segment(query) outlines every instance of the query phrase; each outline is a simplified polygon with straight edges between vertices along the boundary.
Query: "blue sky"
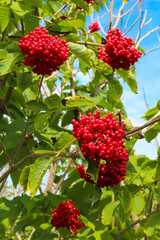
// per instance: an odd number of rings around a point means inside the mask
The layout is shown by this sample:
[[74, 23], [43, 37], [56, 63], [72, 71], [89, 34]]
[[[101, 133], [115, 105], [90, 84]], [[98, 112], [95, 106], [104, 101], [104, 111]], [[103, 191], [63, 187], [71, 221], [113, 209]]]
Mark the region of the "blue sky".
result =
[[[159, 92], [160, 86], [160, 48], [143, 56], [135, 66], [137, 71], [136, 77], [138, 84], [138, 94], [133, 94], [127, 85], [123, 83], [124, 91], [122, 98], [124, 104], [127, 111], [128, 115], [132, 122], [133, 126], [138, 126], [142, 125], [145, 121], [141, 118], [145, 113], [147, 109], [144, 98], [144, 90], [150, 108], [156, 105], [157, 102], [160, 98]], [[153, 29], [160, 26], [160, 0], [144, 0], [142, 10], [143, 8], [143, 16], [146, 9], [147, 11], [146, 23], [151, 17], [153, 19], [149, 24], [144, 26], [142, 29], [140, 37], [144, 36], [147, 33]], [[135, 154], [144, 154], [150, 158], [154, 159], [157, 155], [157, 149], [155, 145], [155, 141], [148, 143], [143, 139], [137, 142], [135, 146]], [[157, 32], [160, 37], [160, 30], [157, 30], [141, 42], [140, 46], [146, 51], [150, 50], [160, 45], [157, 35]], [[140, 23], [139, 24], [139, 20], [136, 25], [128, 32], [127, 37], [132, 37], [134, 41], [136, 38]], [[105, 25], [109, 23], [109, 15], [108, 13], [102, 18], [100, 18], [100, 22], [107, 32], [108, 25]], [[138, 15], [138, 9], [137, 6], [132, 13], [130, 18], [126, 30], [134, 21]], [[113, 14], [116, 15], [122, 3], [122, 0], [115, 0], [114, 3]], [[136, 1], [134, 0], [129, 0], [129, 3], [126, 4], [124, 8], [124, 14]], [[103, 16], [106, 11], [105, 9], [100, 11], [100, 16]], [[87, 82], [89, 81], [88, 75], [82, 78]], [[128, 14], [122, 23], [125, 25]], [[98, 14], [94, 14], [94, 19], [96, 20]], [[89, 18], [87, 21], [87, 25], [91, 23]], [[159, 144], [160, 142], [160, 137], [158, 136]]]

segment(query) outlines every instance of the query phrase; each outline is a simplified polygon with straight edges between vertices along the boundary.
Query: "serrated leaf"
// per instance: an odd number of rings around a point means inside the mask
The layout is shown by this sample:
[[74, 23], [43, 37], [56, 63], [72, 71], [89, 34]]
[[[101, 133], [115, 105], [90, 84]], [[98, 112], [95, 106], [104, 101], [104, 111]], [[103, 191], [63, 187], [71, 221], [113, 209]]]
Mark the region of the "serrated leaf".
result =
[[61, 98], [56, 94], [54, 94], [44, 99], [44, 102], [50, 111], [51, 110], [54, 108], [59, 108], [61, 102]]
[[140, 194], [136, 194], [133, 198], [133, 202], [132, 213], [137, 216], [138, 215], [142, 212], [145, 206], [145, 202], [144, 197], [140, 192]]
[[149, 120], [151, 118], [156, 114], [157, 114], [159, 110], [158, 107], [153, 107], [147, 111], [143, 117], [145, 120]]
[[70, 26], [71, 27], [84, 29], [85, 25], [85, 22], [80, 19], [75, 19], [71, 20], [69, 19], [65, 19], [67, 20], [63, 20], [58, 22], [58, 26]]
[[128, 71], [121, 68], [121, 69], [116, 70], [117, 74], [124, 79], [124, 80], [128, 85], [132, 91], [132, 92], [137, 93], [138, 85], [137, 87], [137, 82], [132, 72], [129, 70]]
[[112, 221], [114, 214], [114, 212], [120, 203], [120, 201], [113, 201], [115, 202], [110, 202], [110, 203], [106, 205], [102, 212], [102, 223], [105, 225], [109, 225]]
[[0, 32], [2, 33], [8, 25], [10, 18], [10, 11], [8, 7], [0, 7]]
[[46, 111], [47, 109], [47, 107], [43, 102], [39, 101], [33, 100], [28, 102], [27, 101], [26, 106], [27, 110], [29, 113], [33, 111], [35, 115], [36, 114], [39, 113], [41, 111]]
[[146, 138], [147, 142], [151, 142], [151, 140], [155, 138], [158, 134], [160, 131], [160, 123], [156, 123], [151, 126], [146, 129], [148, 130], [145, 130], [144, 134], [145, 136], [145, 140]]
[[62, 132], [61, 132], [56, 140], [56, 142], [54, 146], [55, 150], [58, 151], [62, 149], [63, 147], [64, 149], [66, 145], [67, 147], [71, 146], [67, 144], [70, 144], [68, 143], [72, 144], [72, 140], [73, 140], [75, 139], [76, 141], [75, 137], [72, 137], [74, 136], [68, 133]]
[[10, 7], [14, 13], [15, 13], [19, 16], [21, 17], [25, 15], [27, 13], [33, 10], [28, 6], [24, 4], [21, 2], [12, 2], [11, 6]]
[[19, 185], [23, 188], [24, 194], [27, 190], [28, 178], [30, 171], [31, 166], [25, 166], [20, 176], [19, 184], [21, 184]]
[[144, 231], [147, 235], [148, 236], [152, 236], [153, 233], [156, 228], [156, 227], [160, 228], [160, 214], [158, 213], [156, 214], [155, 214], [149, 217], [148, 221], [146, 222]]
[[127, 189], [126, 187], [122, 187], [121, 190], [120, 196], [122, 205], [124, 209], [125, 214], [126, 213], [130, 211], [132, 207], [133, 201], [132, 195], [131, 194]]
[[10, 72], [10, 68], [12, 64], [12, 63], [16, 57], [17, 55], [18, 57], [19, 53], [9, 53], [5, 56], [7, 57], [1, 61], [0, 62], [0, 75], [3, 75], [9, 72]]
[[41, 133], [48, 125], [49, 124], [48, 119], [50, 116], [50, 114], [46, 112], [41, 112], [37, 115], [36, 116], [34, 122], [34, 126], [36, 131]]
[[32, 197], [34, 197], [37, 191], [38, 190], [41, 183], [42, 179], [48, 168], [53, 160], [53, 158], [47, 157], [41, 157], [43, 158], [38, 158], [32, 166], [30, 170], [29, 176], [28, 179], [28, 189], [31, 196]]
[[154, 182], [156, 180], [155, 177], [156, 173], [156, 169], [158, 162], [157, 160], [147, 160], [149, 161], [145, 161], [142, 165], [140, 169], [140, 174], [144, 181], [147, 182]]
[[73, 170], [69, 175], [66, 180], [62, 182], [61, 188], [61, 192], [65, 191], [68, 187], [80, 177], [79, 174], [78, 170], [76, 169], [77, 170]]
[[88, 105], [95, 106], [94, 102], [90, 100], [89, 101], [86, 97], [76, 96], [74, 97], [68, 97], [64, 99], [66, 102], [66, 106], [69, 107], [74, 107], [87, 105], [88, 107]]
[[74, 54], [80, 59], [90, 66], [90, 64], [91, 64], [89, 60], [92, 55], [95, 54], [92, 50], [86, 48], [85, 46], [74, 43], [68, 42], [68, 47], [71, 53], [72, 52]]
[[87, 5], [83, 0], [71, 0], [71, 2], [75, 3], [75, 4], [86, 11], [87, 11], [88, 6]]
[[13, 122], [10, 124], [8, 126], [6, 130], [6, 137], [5, 135], [3, 143], [6, 149], [9, 149], [14, 147], [17, 146], [20, 142], [23, 132], [26, 126], [26, 120], [22, 118], [23, 119], [18, 119]]

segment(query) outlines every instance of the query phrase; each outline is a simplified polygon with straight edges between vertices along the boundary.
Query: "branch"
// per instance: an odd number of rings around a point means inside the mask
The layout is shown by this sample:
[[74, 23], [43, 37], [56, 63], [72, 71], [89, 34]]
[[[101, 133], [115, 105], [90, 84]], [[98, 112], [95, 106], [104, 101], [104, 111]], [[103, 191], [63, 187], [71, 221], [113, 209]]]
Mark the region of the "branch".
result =
[[76, 95], [75, 91], [75, 87], [74, 83], [75, 81], [75, 77], [72, 73], [70, 65], [68, 59], [66, 62], [67, 69], [68, 68], [71, 73], [70, 84], [71, 82], [71, 89], [72, 97], [75, 97]]
[[113, 29], [116, 29], [120, 19], [121, 19], [123, 15], [122, 16], [123, 9], [125, 5], [125, 2], [123, 2], [121, 7], [120, 7], [116, 21], [114, 25]]
[[[37, 158], [45, 156], [55, 156], [57, 155], [57, 151], [56, 153], [54, 152], [50, 152], [46, 153], [36, 154], [31, 154], [25, 157], [13, 166], [6, 171], [0, 178], [0, 182], [1, 182], [12, 172], [17, 171], [17, 170], [21, 165], [27, 161], [32, 158]], [[73, 153], [61, 152], [58, 157], [67, 158], [80, 158], [80, 155], [78, 153], [74, 152]]]
[[[146, 123], [139, 127], [132, 130], [128, 132], [126, 132], [124, 136], [127, 137], [129, 137], [136, 134], [141, 130], [147, 127], [148, 126], [149, 126], [154, 123], [160, 121], [160, 117], [156, 118], [154, 117], [152, 118], [146, 122]], [[160, 112], [159, 113], [160, 115]]]
[[158, 207], [156, 210], [147, 215], [142, 217], [136, 221], [134, 222], [122, 231], [113, 239], [115, 240], [119, 240], [121, 236], [125, 233], [131, 228], [135, 226], [137, 224], [147, 219], [154, 214], [159, 212], [160, 210]]
[[0, 138], [0, 145], [4, 153], [9, 164], [10, 165], [12, 165], [12, 162], [9, 156], [7, 151], [6, 150]]
[[53, 16], [55, 17], [56, 16], [65, 8], [66, 8], [67, 4], [66, 4], [60, 8]]
[[63, 182], [66, 175], [72, 163], [72, 159], [71, 159], [68, 164], [65, 170], [64, 171], [64, 172], [57, 186], [56, 187], [55, 192], [54, 190], [54, 194], [56, 194], [60, 188], [62, 183]]
[[104, 44], [101, 44], [89, 42], [77, 41], [73, 41], [73, 43], [75, 43], [87, 45], [91, 45], [100, 47], [104, 47]]
[[136, 49], [137, 48], [142, 40], [143, 40], [152, 33], [159, 29], [160, 29], [160, 27], [157, 27], [155, 28], [150, 31], [145, 35], [141, 38], [140, 39], [137, 43], [136, 45]]
[[114, 0], [110, 0], [110, 11], [109, 12], [110, 16], [109, 29], [112, 29], [113, 19], [113, 4]]

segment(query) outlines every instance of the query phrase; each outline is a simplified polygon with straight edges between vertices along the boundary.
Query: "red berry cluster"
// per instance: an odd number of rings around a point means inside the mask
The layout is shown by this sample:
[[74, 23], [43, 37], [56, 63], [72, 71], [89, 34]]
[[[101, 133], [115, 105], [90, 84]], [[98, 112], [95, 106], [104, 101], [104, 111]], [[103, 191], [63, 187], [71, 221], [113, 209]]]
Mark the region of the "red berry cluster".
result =
[[102, 60], [112, 67], [114, 69], [112, 70], [122, 68], [126, 70], [129, 70], [130, 67], [135, 64], [138, 60], [142, 54], [142, 53], [133, 47], [135, 45], [132, 39], [132, 38], [123, 37], [119, 29], [115, 29], [117, 30], [109, 30], [107, 35], [106, 36], [107, 42], [105, 45], [105, 50], [102, 48], [99, 49], [99, 53], [98, 58]]
[[[113, 118], [111, 113], [109, 113], [104, 117], [100, 117], [100, 112], [98, 111], [92, 115], [91, 113], [88, 113], [88, 116], [82, 116], [77, 122], [74, 118], [72, 121], [73, 125], [73, 135], [80, 141], [81, 145], [81, 150], [84, 156], [86, 156], [91, 160], [95, 161], [99, 166], [98, 180], [97, 185], [100, 185], [101, 187], [108, 186], [112, 186], [117, 184], [124, 179], [126, 171], [126, 166], [128, 159], [128, 151], [124, 149], [124, 128], [126, 124], [122, 122], [122, 128], [118, 123], [115, 118]], [[80, 173], [80, 176], [92, 184], [96, 183], [90, 178], [90, 175], [85, 173], [83, 166], [78, 166], [77, 168]], [[105, 160], [106, 163], [102, 164], [100, 160]]]
[[90, 28], [90, 33], [95, 32], [99, 30], [100, 30], [98, 22], [95, 22], [88, 26], [89, 30]]
[[41, 27], [36, 27], [33, 32], [30, 32], [28, 36], [24, 36], [22, 40], [19, 40], [19, 44], [18, 45], [21, 49], [21, 53], [23, 53], [29, 55], [25, 57], [23, 63], [28, 66], [34, 67], [33, 72], [44, 75], [48, 74], [49, 76], [54, 71], [59, 70], [59, 68], [63, 63], [63, 62], [67, 60], [69, 50], [67, 47], [66, 41], [64, 40], [59, 39], [58, 36], [53, 36], [47, 35], [48, 31], [45, 29]]
[[53, 209], [52, 213], [52, 217], [51, 222], [52, 226], [56, 227], [56, 229], [60, 228], [61, 227], [66, 227], [74, 233], [75, 236], [78, 233], [77, 229], [79, 229], [85, 226], [81, 219], [79, 218], [80, 214], [80, 210], [74, 208], [74, 203], [70, 199], [69, 202], [64, 201], [59, 204], [59, 206], [57, 206], [57, 209]]

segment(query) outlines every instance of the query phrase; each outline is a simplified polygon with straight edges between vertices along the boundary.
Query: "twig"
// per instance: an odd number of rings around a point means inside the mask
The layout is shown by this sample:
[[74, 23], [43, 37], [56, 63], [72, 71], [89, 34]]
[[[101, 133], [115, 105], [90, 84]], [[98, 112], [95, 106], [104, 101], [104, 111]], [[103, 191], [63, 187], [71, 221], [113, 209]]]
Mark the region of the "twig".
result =
[[72, 73], [70, 65], [68, 59], [66, 62], [67, 69], [68, 68], [71, 73], [70, 81], [71, 85], [71, 89], [72, 97], [75, 97], [76, 95], [75, 91], [75, 87], [74, 83], [75, 81], [75, 77]]
[[145, 54], [149, 53], [156, 50], [160, 48], [160, 46], [158, 46], [154, 48], [145, 52]]
[[50, 95], [50, 94], [47, 88], [44, 83], [42, 83], [42, 87], [48, 98]]
[[135, 6], [141, 1], [139, 0], [127, 11], [127, 12], [122, 15], [121, 14], [121, 18], [122, 18], [135, 8]]
[[136, 221], [134, 222], [122, 231], [113, 239], [115, 240], [119, 240], [121, 236], [125, 233], [130, 229], [136, 225], [137, 224], [147, 219], [154, 214], [159, 212], [160, 210], [158, 207], [156, 210], [147, 215], [142, 217]]
[[56, 171], [60, 158], [57, 158], [57, 160], [54, 164], [54, 166], [52, 162], [49, 172], [49, 176], [48, 181], [46, 187], [44, 191], [44, 195], [47, 195], [48, 190], [50, 192], [52, 192], [52, 188], [55, 176]]
[[121, 19], [123, 15], [122, 16], [123, 9], [125, 5], [125, 2], [123, 2], [119, 10], [117, 18], [115, 23], [113, 29], [116, 29], [120, 19]]
[[109, 12], [110, 16], [109, 29], [112, 29], [113, 21], [113, 4], [114, 0], [110, 0], [110, 11]]
[[[0, 182], [1, 182], [12, 172], [17, 171], [18, 168], [25, 162], [32, 158], [37, 158], [45, 156], [55, 156], [58, 154], [54, 152], [49, 152], [47, 153], [35, 154], [31, 154], [25, 157], [14, 165], [14, 166], [6, 171], [0, 178]], [[72, 158], [80, 158], [80, 155], [79, 154], [75, 152], [69, 153], [65, 152], [61, 152], [59, 155], [59, 157]]]
[[53, 16], [55, 17], [56, 16], [65, 8], [66, 8], [67, 4], [66, 4], [60, 8]]
[[160, 27], [157, 27], [155, 28], [150, 31], [145, 35], [141, 38], [140, 39], [137, 43], [136, 45], [136, 49], [137, 48], [142, 40], [143, 40], [152, 33], [159, 29], [160, 29]]
[[20, 20], [22, 28], [22, 33], [24, 37], [24, 26], [22, 18]]
[[5, 148], [0, 138], [0, 145], [2, 149], [3, 150], [9, 164], [10, 165], [12, 165], [12, 162], [8, 154], [8, 153]]
[[43, 83], [44, 75], [42, 75], [41, 82], [40, 81], [39, 87], [36, 98], [36, 102], [38, 99], [39, 95], [42, 84]]
[[55, 72], [50, 76], [46, 78], [44, 78], [43, 82], [44, 82], [51, 79], [57, 75], [58, 73], [58, 71]]
[[126, 132], [124, 136], [127, 137], [129, 137], [136, 134], [141, 130], [147, 127], [148, 126], [149, 126], [154, 123], [160, 121], [160, 117], [156, 118], [152, 118], [146, 122], [146, 123], [139, 127], [132, 130], [128, 132]]
[[104, 47], [104, 44], [101, 44], [89, 42], [77, 41], [72, 42], [75, 43], [87, 45], [91, 45], [100, 47]]
[[126, 31], [123, 35], [124, 36], [129, 32], [131, 28], [135, 25], [139, 18], [139, 15], [137, 18]]
[[71, 158], [65, 170], [64, 171], [64, 172], [55, 190], [53, 193], [56, 194], [60, 188], [61, 185], [64, 180], [65, 177], [67, 172], [68, 172], [69, 169], [72, 163], [72, 159]]
[[0, 192], [1, 192], [7, 180], [7, 176], [6, 178], [4, 178], [1, 184], [0, 188]]

